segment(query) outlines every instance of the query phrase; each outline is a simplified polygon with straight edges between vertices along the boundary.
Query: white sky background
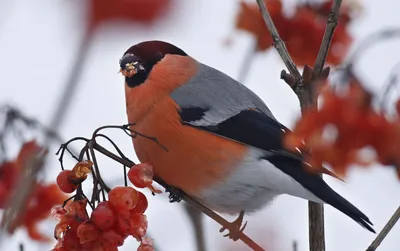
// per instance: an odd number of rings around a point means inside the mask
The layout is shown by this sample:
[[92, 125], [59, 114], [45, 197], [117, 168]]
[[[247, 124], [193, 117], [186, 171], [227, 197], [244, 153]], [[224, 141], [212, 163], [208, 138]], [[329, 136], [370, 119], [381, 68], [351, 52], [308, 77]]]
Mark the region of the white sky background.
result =
[[[94, 129], [102, 125], [126, 123], [123, 77], [117, 75], [119, 58], [128, 47], [144, 40], [159, 39], [174, 43], [195, 58], [236, 78], [244, 56], [252, 41], [249, 35], [237, 32], [234, 44], [228, 48], [223, 46], [223, 40], [232, 33], [235, 15], [239, 0], [208, 0], [196, 1], [178, 0], [173, 14], [155, 28], [145, 28], [134, 25], [125, 25], [116, 29], [111, 26], [105, 27], [98, 33], [89, 53], [77, 95], [62, 127], [61, 134], [66, 139], [76, 136], [90, 136]], [[0, 5], [0, 103], [8, 102], [21, 108], [24, 112], [45, 122], [49, 121], [64, 84], [83, 33], [82, 16], [84, 9], [79, 0], [15, 0], [11, 1], [1, 0]], [[248, 225], [246, 233], [256, 241], [271, 250], [291, 251], [291, 241], [298, 240], [298, 251], [308, 251], [307, 202], [293, 197], [281, 196], [272, 205], [257, 213], [247, 217]], [[347, 183], [342, 183], [326, 178], [334, 189], [347, 198], [368, 216], [378, 232], [399, 205], [400, 183], [390, 169], [373, 168], [368, 170], [358, 169], [351, 171], [346, 179]], [[246, 84], [264, 100], [281, 122], [291, 127], [299, 115], [299, 107], [295, 96], [286, 84], [279, 79], [280, 70], [284, 68], [276, 52], [271, 50], [266, 53], [260, 53], [255, 60]], [[180, 204], [169, 204], [166, 195], [150, 197], [149, 216], [149, 231], [162, 251], [195, 250], [191, 227]], [[375, 236], [332, 207], [326, 205], [326, 243], [328, 251], [346, 251], [365, 250]], [[372, 90], [380, 91], [391, 69], [399, 60], [400, 42], [394, 40], [380, 44], [367, 52], [356, 69]], [[363, 4], [365, 8], [363, 15], [352, 27], [355, 44], [372, 32], [400, 24], [400, 0], [364, 0]], [[248, 250], [239, 242], [233, 244], [218, 232], [220, 225], [205, 217], [207, 243], [209, 251], [226, 250]], [[10, 251], [18, 250], [17, 242], [24, 241], [26, 251], [49, 250], [51, 246], [34, 244], [27, 239], [24, 231], [20, 231], [3, 247]], [[116, 178], [122, 179], [121, 166], [100, 157], [101, 167], [110, 182], [116, 186]], [[387, 251], [399, 250], [400, 224], [397, 224], [378, 250]], [[135, 159], [130, 139], [120, 132], [107, 132], [129, 156]], [[47, 179], [54, 180], [59, 168], [56, 158], [51, 155]], [[136, 242], [130, 239], [120, 250], [135, 250]], [[51, 235], [55, 221], [42, 225], [42, 230]]]

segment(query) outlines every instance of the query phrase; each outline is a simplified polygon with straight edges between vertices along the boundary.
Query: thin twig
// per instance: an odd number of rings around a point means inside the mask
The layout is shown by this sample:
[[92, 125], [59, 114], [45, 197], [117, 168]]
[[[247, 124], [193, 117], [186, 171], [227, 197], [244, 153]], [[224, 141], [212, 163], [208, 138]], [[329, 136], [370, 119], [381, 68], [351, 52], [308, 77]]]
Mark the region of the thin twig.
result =
[[107, 200], [106, 199], [104, 189], [105, 191], [105, 187], [101, 177], [99, 168], [97, 163], [97, 159], [95, 155], [94, 148], [93, 150], [93, 145], [96, 144], [92, 139], [88, 144], [89, 149], [91, 157], [92, 157], [93, 162], [95, 169], [95, 170], [97, 177], [97, 181], [100, 183], [102, 196], [103, 197], [103, 201]]
[[393, 227], [398, 221], [400, 217], [400, 205], [395, 212], [384, 227], [376, 237], [375, 239], [369, 247], [368, 247], [366, 251], [375, 251], [379, 246]]
[[100, 127], [95, 130], [92, 135], [92, 139], [94, 139], [98, 133], [102, 130], [107, 129], [122, 129], [128, 136], [133, 137], [130, 133], [133, 133], [137, 135], [152, 141], [158, 145], [163, 149], [168, 152], [168, 149], [159, 142], [157, 138], [150, 136], [148, 136], [130, 128], [130, 126], [134, 126], [136, 124], [132, 123], [131, 124], [121, 125], [123, 126], [117, 125], [108, 125]]
[[298, 245], [296, 240], [295, 239], [292, 243], [293, 251], [298, 251]]
[[29, 117], [22, 113], [21, 111], [16, 108], [9, 105], [3, 105], [1, 111], [6, 113], [5, 123], [6, 123], [4, 127], [6, 130], [7, 124], [9, 122], [8, 126], [12, 126], [9, 124], [12, 123], [16, 121], [20, 121], [26, 126], [30, 128], [34, 128], [38, 130], [48, 137], [48, 139], [54, 140], [59, 142], [63, 142], [61, 138], [52, 127], [47, 127], [41, 123], [37, 120]]
[[354, 65], [356, 61], [358, 61], [361, 56], [365, 55], [365, 51], [371, 47], [379, 42], [382, 42], [383, 40], [387, 40], [391, 39], [395, 37], [400, 37], [400, 28], [396, 27], [398, 28], [392, 28], [384, 30], [378, 31], [369, 35], [364, 39], [362, 41], [356, 48], [352, 54], [350, 55], [346, 61], [345, 65]]
[[159, 142], [157, 138], [145, 135], [135, 130], [129, 128], [129, 124], [128, 126], [125, 126], [125, 130], [129, 131], [129, 132], [133, 133], [138, 136], [140, 136], [147, 139], [152, 141], [159, 145], [162, 149], [163, 148], [167, 153], [169, 150]]
[[114, 148], [122, 158], [124, 158], [128, 159], [123, 153], [117, 145], [107, 136], [103, 134], [99, 134], [99, 133], [95, 136], [97, 137], [101, 137], [107, 140]]
[[399, 76], [400, 70], [400, 62], [398, 62], [392, 69], [383, 92], [382, 96], [380, 98], [379, 107], [381, 111], [382, 114], [384, 114], [388, 112], [385, 108], [385, 102], [388, 102], [389, 98], [389, 94], [391, 94], [394, 87], [398, 86], [399, 85], [399, 81], [400, 75]]
[[[106, 139], [109, 143], [111, 143], [115, 150], [117, 151], [121, 158], [129, 159], [123, 154], [123, 153], [117, 145], [107, 136], [103, 134], [99, 134], [99, 133], [95, 136], [98, 137], [102, 137]], [[124, 186], [128, 186], [127, 175], [127, 167], [124, 165], [122, 165], [123, 169], [124, 179]]]
[[[219, 215], [202, 204], [184, 192], [182, 190], [179, 195], [181, 198], [189, 204], [195, 207], [202, 212], [214, 220], [222, 226], [225, 227], [229, 226], [230, 223], [223, 218]], [[93, 142], [93, 149], [118, 162], [126, 166], [131, 167], [135, 165], [135, 163], [129, 160], [120, 157], [109, 151], [97, 143]], [[263, 251], [264, 249], [262, 248], [244, 233], [241, 231], [238, 238], [251, 248], [256, 251]], [[174, 190], [170, 186], [157, 176], [154, 176], [154, 180], [159, 184], [168, 190]]]
[[284, 43], [279, 34], [269, 13], [266, 7], [264, 0], [257, 0], [258, 5], [262, 14], [262, 16], [271, 36], [272, 36], [275, 49], [277, 50], [284, 63], [289, 71], [291, 75], [293, 75], [297, 81], [301, 81], [302, 78], [301, 75], [293, 61]]

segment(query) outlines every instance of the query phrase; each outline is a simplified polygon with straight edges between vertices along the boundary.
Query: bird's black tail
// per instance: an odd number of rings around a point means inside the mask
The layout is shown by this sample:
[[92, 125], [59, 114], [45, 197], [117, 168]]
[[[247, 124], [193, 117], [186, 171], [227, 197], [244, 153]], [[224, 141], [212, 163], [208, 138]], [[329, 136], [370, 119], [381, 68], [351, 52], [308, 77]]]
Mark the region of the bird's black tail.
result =
[[342, 212], [347, 215], [362, 226], [368, 230], [374, 233], [376, 233], [374, 229], [372, 227], [373, 225], [367, 216], [358, 209], [348, 201], [344, 198], [338, 194], [332, 189], [324, 182], [326, 187], [325, 189], [328, 191], [330, 190], [330, 196], [326, 196], [325, 198], [320, 198], [323, 200], [327, 203], [334, 207]]
[[366, 215], [363, 213], [348, 201], [329, 187], [327, 183], [318, 175], [305, 170], [302, 164], [301, 160], [281, 155], [267, 156], [265, 159], [269, 161], [283, 172], [291, 176], [292, 177], [305, 188], [315, 195], [317, 197], [326, 203], [329, 204], [342, 212], [351, 218], [365, 228], [371, 232], [375, 233], [374, 229], [370, 226], [374, 226], [373, 225]]

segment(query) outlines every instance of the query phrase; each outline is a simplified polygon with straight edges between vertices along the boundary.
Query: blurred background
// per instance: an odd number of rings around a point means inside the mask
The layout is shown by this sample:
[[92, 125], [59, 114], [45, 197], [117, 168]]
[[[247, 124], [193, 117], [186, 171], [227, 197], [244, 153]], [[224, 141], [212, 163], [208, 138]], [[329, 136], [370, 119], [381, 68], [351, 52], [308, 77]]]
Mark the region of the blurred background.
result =
[[[249, 64], [249, 71], [243, 83], [258, 94], [282, 123], [291, 128], [300, 116], [299, 102], [293, 92], [279, 77], [284, 66], [275, 50], [271, 49], [259, 50], [249, 55], [254, 49], [257, 42], [252, 34], [236, 29], [237, 16], [242, 5], [239, 0], [202, 0], [198, 1], [176, 0], [115, 0], [111, 1], [79, 0], [0, 0], [0, 105], [8, 104], [57, 131], [64, 141], [77, 136], [90, 136], [98, 126], [113, 124], [121, 125], [126, 123], [124, 88], [123, 78], [119, 73], [119, 59], [130, 46], [145, 40], [163, 40], [175, 44], [197, 60], [218, 69], [239, 80], [243, 64]], [[297, 251], [308, 251], [308, 231], [307, 202], [293, 197], [281, 196], [268, 207], [245, 218], [249, 222], [245, 232], [255, 241], [268, 250], [292, 251], [293, 240], [297, 242]], [[393, 170], [373, 167], [368, 169], [352, 169], [346, 178], [346, 183], [326, 178], [331, 186], [369, 216], [378, 232], [400, 204], [400, 184]], [[167, 194], [153, 196], [144, 189], [149, 201], [148, 217], [149, 225], [148, 231], [159, 251], [180, 251], [197, 250], [193, 228], [182, 203], [169, 203]], [[357, 5], [357, 14], [346, 27], [352, 40], [349, 45], [349, 54], [372, 33], [386, 29], [400, 27], [400, 2], [396, 0], [361, 0], [350, 2]], [[393, 68], [400, 60], [400, 40], [388, 39], [365, 51], [354, 67], [355, 72], [363, 84], [374, 93], [381, 93]], [[365, 250], [375, 237], [338, 211], [326, 205], [325, 209], [326, 245], [328, 251], [344, 251]], [[240, 241], [235, 243], [221, 236], [217, 222], [203, 216], [205, 240], [207, 251], [232, 250], [248, 250]], [[22, 228], [12, 236], [2, 240], [2, 250], [19, 250], [19, 244], [23, 242], [25, 251], [50, 250], [55, 243], [39, 243], [31, 240]], [[120, 165], [99, 156], [103, 176], [110, 185], [122, 184], [122, 170]], [[59, 146], [59, 142], [53, 142], [49, 151], [45, 172], [42, 178], [48, 182], [54, 181], [60, 169], [57, 158], [54, 154]], [[137, 161], [129, 137], [119, 131], [110, 130], [106, 132], [132, 160]], [[387, 251], [399, 250], [400, 225], [396, 225], [378, 250]], [[40, 230], [49, 236], [53, 235], [55, 220], [49, 219], [40, 224]], [[283, 8], [287, 15], [292, 15], [296, 5], [306, 1], [286, 0]], [[137, 242], [131, 238], [118, 250], [136, 250]], [[21, 145], [10, 143], [8, 155], [14, 156]], [[302, 33], [305, 40], [313, 35], [306, 30]], [[148, 6], [140, 6], [139, 2], [147, 2]], [[74, 165], [71, 159], [66, 165]]]

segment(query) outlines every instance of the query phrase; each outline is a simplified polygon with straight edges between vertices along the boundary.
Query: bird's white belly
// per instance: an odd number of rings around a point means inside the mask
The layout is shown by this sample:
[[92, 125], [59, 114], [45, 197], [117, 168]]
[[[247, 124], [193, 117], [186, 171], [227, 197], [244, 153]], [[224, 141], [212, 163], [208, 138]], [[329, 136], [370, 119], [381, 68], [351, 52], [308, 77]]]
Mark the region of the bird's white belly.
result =
[[264, 151], [254, 148], [250, 148], [246, 158], [241, 162], [233, 173], [225, 180], [218, 184], [204, 190], [202, 192], [198, 198], [211, 208], [219, 212], [234, 214], [244, 211], [248, 213], [258, 210], [265, 206], [278, 196], [286, 193], [298, 197], [318, 202], [323, 202], [307, 190], [291, 177], [280, 170], [268, 161], [259, 157], [266, 155]]

